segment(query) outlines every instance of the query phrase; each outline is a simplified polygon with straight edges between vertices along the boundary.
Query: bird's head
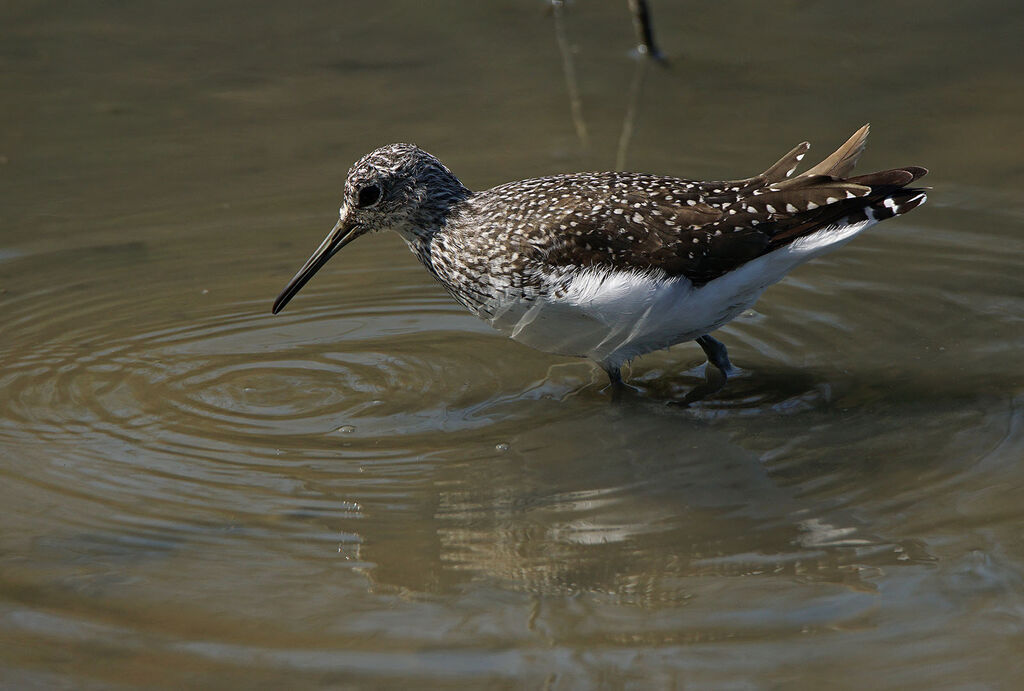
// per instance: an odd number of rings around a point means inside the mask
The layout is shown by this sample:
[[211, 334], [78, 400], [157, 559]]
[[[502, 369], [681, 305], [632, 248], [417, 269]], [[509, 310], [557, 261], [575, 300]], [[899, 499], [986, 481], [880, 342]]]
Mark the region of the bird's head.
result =
[[396, 143], [379, 148], [357, 161], [348, 172], [338, 221], [321, 244], [275, 300], [272, 312], [277, 314], [330, 258], [357, 237], [374, 231], [390, 229], [397, 231], [410, 243], [426, 242], [444, 223], [453, 205], [469, 197], [471, 193], [437, 158], [412, 144]]

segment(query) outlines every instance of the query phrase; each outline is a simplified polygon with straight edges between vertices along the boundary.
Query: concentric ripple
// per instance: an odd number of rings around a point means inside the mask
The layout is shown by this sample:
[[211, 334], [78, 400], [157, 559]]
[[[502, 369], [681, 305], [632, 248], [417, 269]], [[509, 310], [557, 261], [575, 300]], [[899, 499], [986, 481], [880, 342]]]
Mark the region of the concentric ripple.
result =
[[[5, 435], [33, 435], [48, 442], [101, 436], [152, 451], [175, 447], [180, 453], [217, 458], [219, 449], [244, 447], [258, 456], [273, 457], [281, 439], [335, 434], [339, 427], [366, 427], [381, 435], [380, 421], [401, 414], [403, 426], [389, 424], [388, 437], [429, 431], [437, 425], [415, 422], [455, 416], [463, 426], [497, 391], [504, 395], [513, 385], [494, 362], [472, 355], [478, 334], [463, 328], [470, 319], [445, 303], [411, 306], [401, 298], [389, 304], [350, 302], [345, 309], [308, 308], [275, 318], [268, 314], [265, 301], [218, 305], [175, 323], [140, 324], [134, 334], [105, 321], [106, 315], [139, 310], [130, 295], [114, 305], [111, 296], [92, 297], [80, 291], [70, 295], [37, 294], [21, 298], [7, 307], [31, 309], [38, 337], [9, 345], [0, 383], [6, 393], [0, 408]], [[10, 322], [14, 333], [30, 320], [16, 317]]]

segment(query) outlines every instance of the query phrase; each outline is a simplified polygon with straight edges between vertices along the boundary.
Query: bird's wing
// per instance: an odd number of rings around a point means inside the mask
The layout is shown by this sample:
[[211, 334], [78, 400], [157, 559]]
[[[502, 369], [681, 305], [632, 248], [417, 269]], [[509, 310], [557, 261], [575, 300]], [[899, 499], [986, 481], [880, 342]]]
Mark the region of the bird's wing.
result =
[[660, 271], [669, 276], [684, 276], [696, 284], [704, 284], [756, 258], [798, 238], [832, 226], [838, 227], [867, 218], [865, 209], [871, 209], [875, 221], [905, 212], [920, 203], [918, 191], [905, 186], [928, 172], [920, 167], [899, 168], [845, 179], [864, 147], [867, 125], [821, 163], [794, 178], [793, 171], [809, 147], [802, 143], [760, 175], [742, 180], [701, 182], [638, 174], [616, 173], [561, 176], [559, 183], [568, 193], [543, 211], [550, 220], [546, 232], [536, 234], [529, 243], [538, 262], [548, 266], [605, 266], [628, 270]]

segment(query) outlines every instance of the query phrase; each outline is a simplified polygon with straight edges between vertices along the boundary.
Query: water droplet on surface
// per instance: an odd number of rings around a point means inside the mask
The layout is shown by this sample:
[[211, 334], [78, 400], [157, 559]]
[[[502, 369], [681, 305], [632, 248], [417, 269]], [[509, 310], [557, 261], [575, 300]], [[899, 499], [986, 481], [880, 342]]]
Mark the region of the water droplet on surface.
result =
[[495, 445], [495, 449], [500, 452], [505, 452], [509, 450], [509, 445], [506, 443], [499, 443]]
[[352, 425], [342, 425], [336, 430], [341, 433], [348, 434], [352, 433], [356, 431], [356, 427]]

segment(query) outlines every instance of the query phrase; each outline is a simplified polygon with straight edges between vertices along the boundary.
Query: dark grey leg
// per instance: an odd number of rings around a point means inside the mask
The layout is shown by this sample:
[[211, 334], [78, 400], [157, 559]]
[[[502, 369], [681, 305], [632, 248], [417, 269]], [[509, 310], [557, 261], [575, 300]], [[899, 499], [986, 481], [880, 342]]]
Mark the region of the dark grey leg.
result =
[[602, 364], [602, 367], [609, 377], [611, 390], [612, 399], [617, 400], [621, 397], [622, 391], [626, 388], [621, 376], [621, 372], [619, 367], [613, 367]]
[[620, 386], [624, 383], [621, 376], [621, 372], [619, 368], [614, 368], [606, 367], [605, 370], [608, 375], [610, 382], [613, 386]]
[[729, 360], [726, 345], [706, 334], [694, 340], [700, 345], [713, 368], [709, 367], [705, 369], [705, 382], [694, 387], [677, 405], [687, 406], [699, 401], [723, 388], [728, 378], [729, 374], [735, 371]]
[[726, 346], [721, 342], [706, 334], [694, 340], [701, 346], [705, 353], [708, 361], [716, 367], [722, 374], [725, 379], [734, 370], [728, 357]]

